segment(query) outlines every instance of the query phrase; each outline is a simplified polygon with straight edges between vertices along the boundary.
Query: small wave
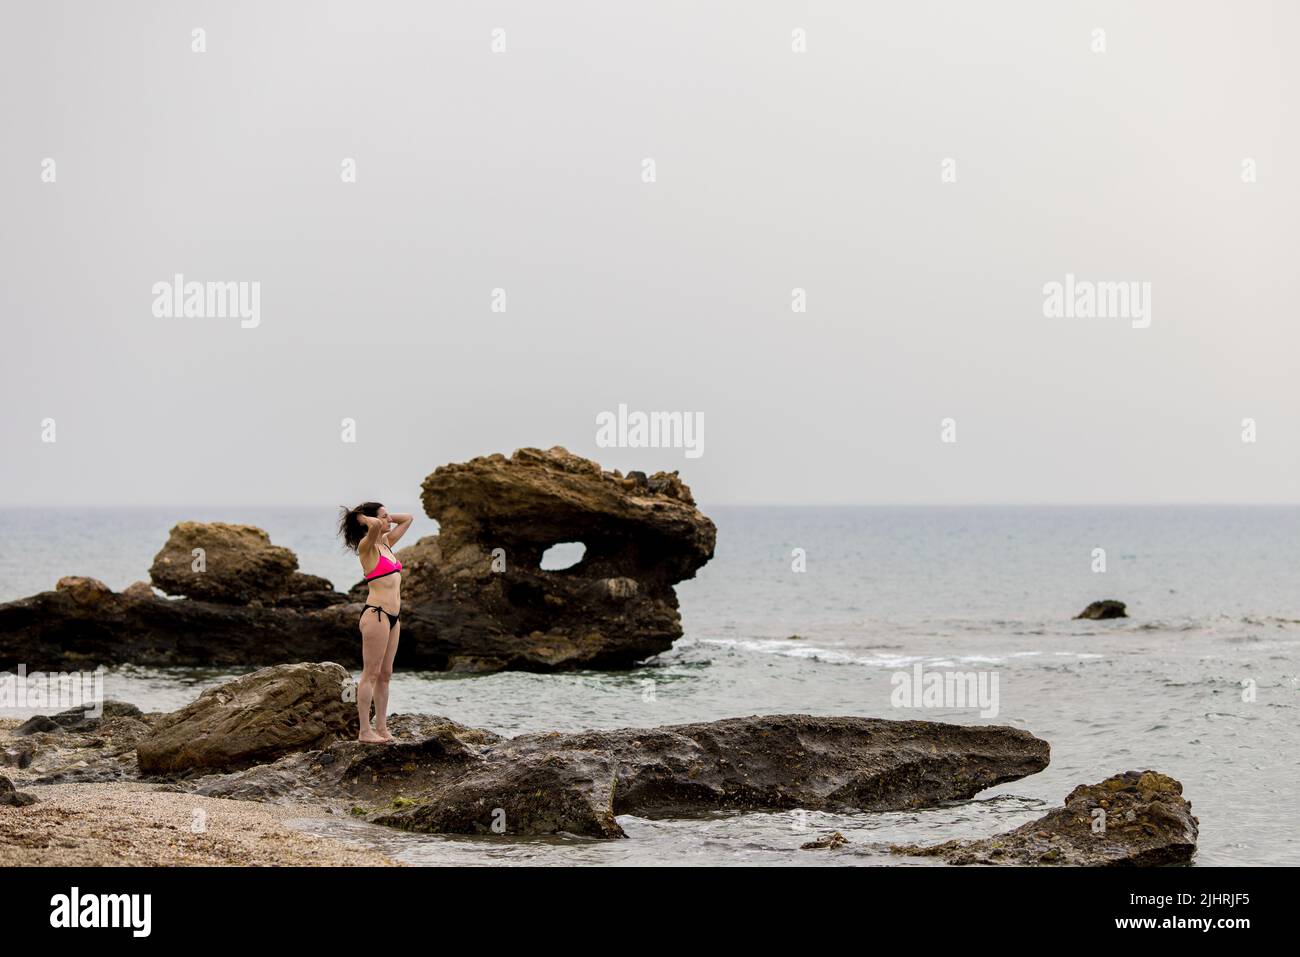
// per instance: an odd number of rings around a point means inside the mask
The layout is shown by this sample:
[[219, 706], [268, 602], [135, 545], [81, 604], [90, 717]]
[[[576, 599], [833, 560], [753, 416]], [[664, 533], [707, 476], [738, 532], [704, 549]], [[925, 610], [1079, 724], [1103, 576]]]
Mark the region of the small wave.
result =
[[1208, 623], [1193, 620], [1175, 624], [1161, 621], [1145, 622], [1138, 624], [1134, 630], [1145, 632], [1184, 632], [1200, 630], [1208, 627]]
[[713, 645], [746, 652], [817, 661], [823, 663], [865, 666], [892, 669], [908, 668], [916, 664], [937, 668], [953, 668], [962, 665], [993, 665], [1004, 664], [1011, 658], [1039, 657], [1049, 654], [1053, 657], [1064, 657], [1080, 660], [1102, 659], [1107, 656], [1098, 653], [1067, 651], [1024, 651], [1001, 655], [890, 655], [857, 653], [810, 645], [803, 640], [781, 639], [747, 639], [699, 638], [695, 643]]
[[765, 654], [771, 654], [786, 657], [809, 659], [832, 663], [855, 664], [863, 660], [858, 656], [835, 650], [809, 645], [804, 641], [792, 641], [788, 639], [715, 639], [699, 639], [700, 643]]
[[734, 640], [728, 639], [699, 639], [700, 643], [706, 643], [751, 652], [820, 661], [825, 663], [855, 665], [896, 669], [909, 667], [917, 663], [938, 666], [951, 664], [951, 659], [942, 656], [910, 655], [899, 655], [893, 656], [856, 654], [808, 645], [802, 641], [797, 643], [787, 640], [765, 639]]

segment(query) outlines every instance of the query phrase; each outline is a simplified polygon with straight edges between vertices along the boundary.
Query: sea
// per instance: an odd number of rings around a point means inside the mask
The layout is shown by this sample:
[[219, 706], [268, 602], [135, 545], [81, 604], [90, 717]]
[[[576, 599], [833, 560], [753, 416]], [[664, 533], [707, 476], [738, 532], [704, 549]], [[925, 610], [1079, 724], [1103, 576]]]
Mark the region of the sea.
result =
[[[841, 814], [806, 811], [719, 814], [667, 820], [620, 817], [628, 840], [411, 835], [347, 819], [299, 819], [296, 828], [381, 849], [412, 865], [672, 865], [936, 866], [935, 861], [890, 855], [888, 845], [988, 836], [1038, 818], [1075, 788], [1126, 770], [1156, 769], [1181, 781], [1200, 823], [1199, 865], [1300, 865], [1300, 507], [713, 507], [705, 506], [718, 527], [716, 556], [693, 579], [677, 586], [685, 634], [671, 650], [624, 672], [452, 675], [405, 670], [399, 650], [390, 710], [434, 713], [505, 735], [537, 731], [656, 726], [757, 714], [796, 713], [1011, 725], [1051, 742], [1051, 766], [1035, 775], [988, 790], [968, 801], [906, 812]], [[331, 508], [153, 507], [0, 510], [0, 601], [49, 590], [62, 575], [93, 575], [117, 590], [142, 579], [173, 524], [182, 520], [252, 523], [298, 554], [300, 568], [347, 588], [360, 578], [357, 560], [338, 545]], [[175, 710], [236, 671], [122, 666], [106, 675], [106, 695], [151, 710]], [[936, 672], [979, 683], [985, 694], [967, 697], [905, 693]], [[1104, 621], [1073, 619], [1090, 601], [1124, 600], [1130, 618]], [[800, 849], [834, 830], [850, 842], [835, 851]], [[436, 523], [418, 515], [407, 542], [436, 532]]]

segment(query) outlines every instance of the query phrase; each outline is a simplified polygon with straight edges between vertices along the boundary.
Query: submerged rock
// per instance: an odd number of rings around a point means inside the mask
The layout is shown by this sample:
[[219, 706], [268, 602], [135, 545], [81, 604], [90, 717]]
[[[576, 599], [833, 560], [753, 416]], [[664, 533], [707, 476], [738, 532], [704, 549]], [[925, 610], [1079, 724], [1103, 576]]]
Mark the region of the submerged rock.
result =
[[348, 741], [233, 774], [207, 777], [193, 783], [197, 793], [219, 797], [280, 801], [305, 799], [362, 804], [361, 814], [373, 822], [412, 831], [443, 833], [574, 834], [601, 837], [625, 837], [615, 818], [625, 813], [650, 818], [690, 817], [719, 811], [795, 809], [846, 811], [900, 810], [971, 798], [983, 789], [1039, 771], [1049, 763], [1049, 744], [1024, 731], [1010, 728], [864, 718], [774, 714], [645, 729], [529, 734], [507, 739], [438, 718], [421, 739], [377, 746]]
[[953, 864], [1068, 865], [1099, 866], [1129, 865], [1148, 866], [1189, 863], [1195, 853], [1199, 822], [1191, 813], [1191, 804], [1182, 797], [1182, 783], [1166, 775], [1151, 770], [1123, 772], [1097, 784], [1077, 787], [1066, 797], [1065, 806], [1009, 832], [976, 841], [951, 841], [935, 846], [896, 845], [891, 850], [898, 854], [939, 857]]
[[830, 834], [812, 841], [801, 844], [800, 849], [814, 850], [819, 849], [837, 849], [849, 843], [849, 839], [845, 838], [839, 831], [835, 831]]
[[273, 761], [287, 753], [319, 748], [347, 736], [355, 737], [359, 729], [352, 678], [340, 665], [329, 662], [292, 664], [261, 669], [205, 691], [191, 704], [156, 721], [152, 733], [137, 744], [139, 767], [143, 774], [175, 773], [203, 769], [233, 769]]
[[1090, 603], [1083, 611], [1076, 615], [1075, 619], [1083, 619], [1098, 620], [1128, 617], [1126, 611], [1126, 603], [1115, 600], [1103, 600]]

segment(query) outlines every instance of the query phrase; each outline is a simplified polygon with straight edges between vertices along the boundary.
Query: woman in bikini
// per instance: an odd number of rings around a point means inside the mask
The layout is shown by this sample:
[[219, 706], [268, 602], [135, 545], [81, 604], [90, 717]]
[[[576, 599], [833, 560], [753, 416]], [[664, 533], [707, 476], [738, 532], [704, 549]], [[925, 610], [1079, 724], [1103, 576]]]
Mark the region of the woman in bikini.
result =
[[[412, 522], [410, 514], [390, 514], [382, 504], [368, 501], [352, 509], [343, 508], [338, 530], [348, 548], [358, 554], [369, 590], [359, 623], [362, 641], [363, 668], [357, 691], [357, 703], [360, 726], [359, 741], [377, 743], [393, 741], [386, 724], [390, 680], [400, 633], [400, 583], [402, 566], [393, 553], [392, 546], [400, 539]], [[370, 724], [371, 701], [375, 706], [376, 721], [373, 730]]]

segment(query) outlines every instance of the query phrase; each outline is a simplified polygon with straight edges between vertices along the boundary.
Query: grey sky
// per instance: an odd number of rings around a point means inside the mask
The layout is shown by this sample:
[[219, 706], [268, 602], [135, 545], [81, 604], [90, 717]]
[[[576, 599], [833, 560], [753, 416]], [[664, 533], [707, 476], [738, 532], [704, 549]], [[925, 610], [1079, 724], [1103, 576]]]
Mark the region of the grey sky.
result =
[[[0, 41], [0, 307], [7, 345], [0, 353], [0, 504], [334, 504], [368, 498], [408, 503], [433, 467], [481, 454], [557, 443], [616, 468], [680, 469], [703, 503], [1069, 502], [1296, 502], [1300, 459], [1296, 248], [1300, 5], [1285, 3], [378, 3], [4, 3]], [[179, 272], [188, 280], [261, 282], [260, 321], [155, 318], [151, 287]], [[705, 450], [597, 448], [596, 415], [619, 407], [703, 413]], [[1152, 320], [1044, 318], [1043, 285], [1065, 278], [1151, 283]], [[939, 442], [942, 418], [957, 420], [957, 443]], [[791, 312], [793, 287], [807, 289], [808, 312]], [[340, 441], [342, 418], [357, 420], [357, 443]], [[192, 28], [206, 29], [207, 53], [191, 53]], [[807, 30], [807, 53], [792, 53], [792, 29]], [[340, 181], [344, 158], [357, 160], [357, 182]], [[1246, 417], [1257, 420], [1258, 442], [1240, 441]], [[505, 29], [506, 53], [491, 53], [492, 29]], [[507, 291], [507, 312], [489, 310], [496, 287]], [[57, 182], [41, 182], [43, 159], [56, 160]], [[956, 182], [940, 182], [944, 158], [956, 160]], [[56, 420], [57, 442], [40, 441], [45, 418]], [[1255, 160], [1258, 182], [1242, 182], [1243, 159]], [[1105, 29], [1106, 53], [1092, 53], [1094, 27]], [[641, 182], [645, 157], [655, 159], [657, 182]]]

